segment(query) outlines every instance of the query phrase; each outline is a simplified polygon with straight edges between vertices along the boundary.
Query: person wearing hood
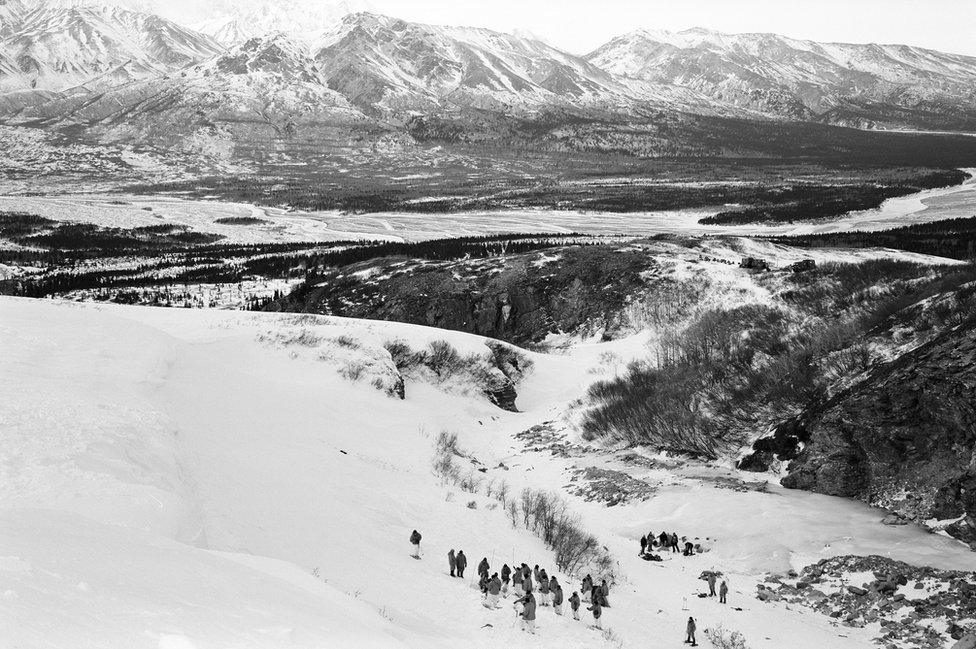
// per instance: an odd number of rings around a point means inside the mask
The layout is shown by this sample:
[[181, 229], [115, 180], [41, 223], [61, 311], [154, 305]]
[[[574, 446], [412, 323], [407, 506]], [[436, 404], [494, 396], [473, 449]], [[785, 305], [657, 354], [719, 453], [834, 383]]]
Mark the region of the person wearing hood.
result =
[[552, 592], [553, 609], [556, 614], [562, 616], [563, 592], [560, 584], [557, 581], [550, 589]]
[[451, 549], [448, 554], [448, 558], [450, 573], [451, 578], [456, 576], [457, 563], [454, 549]]
[[580, 597], [578, 593], [574, 591], [568, 600], [569, 602], [572, 613], [575, 620], [579, 620]]
[[709, 588], [709, 597], [714, 597], [716, 594], [716, 586], [717, 578], [714, 572], [709, 572], [707, 575], [707, 581]]
[[535, 635], [536, 605], [535, 598], [531, 592], [527, 592], [518, 602], [522, 604], [521, 619], [521, 630]]
[[511, 570], [507, 564], [503, 564], [503, 567], [501, 571], [501, 592], [503, 596], [507, 595], [509, 589], [509, 585], [511, 577]]
[[499, 608], [499, 599], [502, 586], [501, 581], [497, 573], [495, 573], [488, 582], [487, 587], [487, 604], [488, 608]]
[[591, 606], [588, 607], [588, 610], [592, 611], [594, 619], [594, 626], [599, 629], [602, 629], [602, 624], [601, 620], [602, 614], [602, 608], [597, 597], [597, 601], [594, 601]]
[[416, 559], [420, 559], [421, 550], [420, 545], [422, 537], [420, 533], [416, 530], [413, 530], [409, 538], [412, 548], [412, 556]]
[[592, 590], [592, 578], [588, 573], [582, 581], [582, 585], [581, 589], [583, 594], [584, 601], [590, 601], [591, 594]]
[[464, 571], [467, 565], [467, 559], [462, 550], [459, 550], [457, 554], [456, 559], [457, 576], [463, 579], [464, 575]]
[[545, 607], [549, 605], [550, 591], [549, 581], [544, 570], [540, 570], [539, 575], [538, 587], [539, 593], [539, 605]]
[[533, 576], [534, 580], [538, 583], [540, 580], [540, 570], [538, 565], [536, 564], [533, 569]]
[[609, 587], [606, 580], [604, 579], [600, 587], [601, 603], [602, 607], [610, 607], [608, 600], [609, 591]]
[[488, 575], [490, 568], [488, 561], [485, 556], [479, 564], [477, 568], [479, 575]]
[[523, 580], [523, 570], [517, 566], [512, 575], [513, 592], [516, 597], [521, 597], [524, 593], [522, 584]]
[[686, 639], [684, 642], [693, 646], [697, 646], [697, 643], [695, 639], [696, 624], [693, 617], [689, 617], [686, 627]]
[[723, 580], [720, 585], [719, 590], [719, 602], [723, 604], [727, 604], [727, 596], [728, 588], [727, 584], [725, 580]]
[[647, 537], [643, 536], [640, 539], [640, 551], [639, 556], [643, 556], [647, 550], [648, 541]]
[[533, 581], [531, 571], [525, 569], [523, 577], [523, 591], [527, 594], [533, 591]]

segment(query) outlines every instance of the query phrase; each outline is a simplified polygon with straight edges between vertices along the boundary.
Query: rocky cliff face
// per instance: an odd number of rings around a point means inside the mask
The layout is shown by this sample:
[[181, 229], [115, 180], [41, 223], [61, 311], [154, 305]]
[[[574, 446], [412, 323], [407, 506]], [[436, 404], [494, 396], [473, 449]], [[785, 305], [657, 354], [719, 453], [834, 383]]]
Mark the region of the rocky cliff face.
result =
[[783, 480], [784, 486], [855, 498], [892, 510], [900, 519], [916, 521], [958, 519], [945, 530], [976, 547], [976, 322], [971, 320], [881, 369], [849, 392], [840, 394], [804, 424], [808, 443], [788, 466], [788, 475]]

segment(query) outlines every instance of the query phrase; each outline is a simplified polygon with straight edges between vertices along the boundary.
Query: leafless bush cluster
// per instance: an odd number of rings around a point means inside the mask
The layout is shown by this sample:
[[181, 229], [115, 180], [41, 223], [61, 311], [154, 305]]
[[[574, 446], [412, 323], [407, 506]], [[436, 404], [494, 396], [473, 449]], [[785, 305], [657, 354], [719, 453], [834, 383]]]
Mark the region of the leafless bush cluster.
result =
[[717, 649], [749, 649], [744, 637], [740, 632], [727, 630], [720, 624], [718, 624], [705, 630], [705, 635], [713, 646]]
[[[435, 441], [434, 472], [445, 481], [456, 485], [464, 492], [478, 493], [484, 488], [486, 495], [496, 500], [514, 526], [521, 525], [538, 536], [553, 553], [557, 568], [568, 574], [576, 574], [585, 570], [613, 582], [615, 574], [613, 559], [596, 537], [585, 530], [579, 518], [570, 511], [567, 502], [554, 493], [530, 489], [523, 489], [516, 498], [505, 480], [485, 480], [473, 469], [463, 474], [455, 459], [466, 455], [457, 447], [457, 434], [442, 431]], [[468, 508], [476, 508], [476, 501], [469, 501]]]

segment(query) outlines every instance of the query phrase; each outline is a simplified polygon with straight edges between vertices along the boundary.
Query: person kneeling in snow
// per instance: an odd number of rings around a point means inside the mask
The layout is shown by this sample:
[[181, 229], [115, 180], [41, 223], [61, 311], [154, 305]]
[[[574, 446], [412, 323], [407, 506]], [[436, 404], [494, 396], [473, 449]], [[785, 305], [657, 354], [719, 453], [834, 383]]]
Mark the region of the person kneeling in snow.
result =
[[527, 631], [535, 635], [536, 603], [535, 598], [531, 592], [529, 592], [517, 602], [522, 604], [521, 619], [521, 631]]
[[412, 556], [416, 559], [420, 559], [420, 554], [421, 552], [420, 545], [422, 537], [420, 533], [416, 530], [413, 530], [411, 535], [409, 539], [412, 546]]

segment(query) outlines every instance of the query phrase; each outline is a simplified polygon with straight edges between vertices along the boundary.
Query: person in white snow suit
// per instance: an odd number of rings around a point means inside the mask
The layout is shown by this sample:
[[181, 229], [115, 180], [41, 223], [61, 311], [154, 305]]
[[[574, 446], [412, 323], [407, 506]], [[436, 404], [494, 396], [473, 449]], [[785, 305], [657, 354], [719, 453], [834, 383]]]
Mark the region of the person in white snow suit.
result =
[[450, 576], [455, 578], [456, 574], [457, 564], [455, 552], [452, 548], [448, 553], [448, 557], [450, 572]]
[[575, 620], [579, 620], [580, 597], [578, 593], [574, 591], [568, 600], [569, 602], [572, 613]]
[[555, 613], [561, 616], [562, 614], [563, 592], [561, 586], [557, 583], [551, 588], [553, 600], [553, 608]]
[[535, 635], [536, 606], [536, 602], [532, 593], [528, 592], [525, 596], [518, 601], [522, 604], [521, 619], [521, 631], [527, 631]]
[[487, 588], [488, 595], [487, 600], [487, 606], [490, 608], [499, 608], [499, 600], [501, 589], [501, 580], [496, 572], [489, 581]]
[[726, 581], [723, 580], [719, 588], [719, 602], [723, 604], [727, 603], [726, 599], [727, 597], [728, 587]]
[[586, 609], [592, 611], [594, 619], [594, 626], [599, 629], [602, 629], [602, 624], [601, 620], [602, 614], [602, 608], [599, 601], [594, 601], [591, 606]]
[[464, 551], [459, 550], [457, 554], [456, 559], [457, 576], [463, 579], [464, 575], [464, 571], [467, 565], [467, 559], [463, 552]]
[[511, 570], [507, 564], [503, 564], [503, 567], [501, 573], [501, 592], [503, 596], [507, 595], [509, 588], [509, 584], [511, 576]]
[[417, 530], [413, 530], [411, 534], [409, 539], [412, 546], [412, 556], [419, 560], [421, 551], [420, 546], [422, 536]]
[[695, 639], [696, 624], [693, 617], [689, 617], [686, 627], [686, 639], [684, 642], [693, 646], [697, 646], [697, 643]]

